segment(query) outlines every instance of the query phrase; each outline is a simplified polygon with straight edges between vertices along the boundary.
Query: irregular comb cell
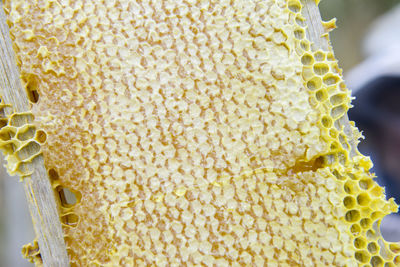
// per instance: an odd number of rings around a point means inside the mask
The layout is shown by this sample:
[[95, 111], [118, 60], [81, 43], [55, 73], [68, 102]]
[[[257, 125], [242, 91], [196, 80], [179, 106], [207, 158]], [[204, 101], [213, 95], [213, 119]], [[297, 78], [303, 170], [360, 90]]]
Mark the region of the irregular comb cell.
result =
[[[342, 123], [350, 104], [350, 94], [343, 83], [341, 73], [332, 51], [311, 51], [300, 1], [245, 0], [215, 1], [177, 0], [54, 1], [15, 0], [4, 3], [21, 74], [31, 102], [35, 125], [21, 130], [9, 120], [2, 130], [16, 135], [12, 139], [30, 141], [43, 154], [54, 190], [60, 195], [60, 217], [72, 266], [148, 266], [212, 265], [221, 266], [330, 266], [395, 266], [400, 264], [399, 244], [384, 241], [379, 232], [380, 222], [385, 215], [398, 210], [393, 200], [387, 201], [381, 188], [372, 179], [370, 160], [358, 153], [355, 147], [360, 134], [354, 126]], [[36, 250], [27, 248], [25, 254], [36, 254]], [[16, 164], [28, 159], [16, 158]]]

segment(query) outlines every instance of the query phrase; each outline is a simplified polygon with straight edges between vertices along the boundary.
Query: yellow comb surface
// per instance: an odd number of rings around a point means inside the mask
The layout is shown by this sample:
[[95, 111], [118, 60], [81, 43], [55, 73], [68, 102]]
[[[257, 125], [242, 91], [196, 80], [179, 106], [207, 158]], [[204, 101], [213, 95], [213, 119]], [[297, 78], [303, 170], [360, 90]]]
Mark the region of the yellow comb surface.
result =
[[353, 126], [346, 134], [339, 122], [346, 114], [350, 101], [349, 93], [342, 81], [341, 72], [331, 51], [311, 52], [299, 1], [269, 0], [114, 0], [57, 0], [6, 0], [6, 10], [23, 81], [31, 96], [36, 127], [48, 138], [40, 147], [56, 192], [68, 189], [76, 195], [77, 204], [61, 199], [61, 220], [72, 266], [106, 265], [171, 266], [191, 265], [244, 266], [329, 266], [394, 266], [400, 264], [400, 245], [384, 241], [379, 232], [380, 221], [385, 215], [397, 210], [394, 200], [386, 201], [383, 191], [372, 179], [369, 159], [357, 153], [351, 145], [360, 135]]

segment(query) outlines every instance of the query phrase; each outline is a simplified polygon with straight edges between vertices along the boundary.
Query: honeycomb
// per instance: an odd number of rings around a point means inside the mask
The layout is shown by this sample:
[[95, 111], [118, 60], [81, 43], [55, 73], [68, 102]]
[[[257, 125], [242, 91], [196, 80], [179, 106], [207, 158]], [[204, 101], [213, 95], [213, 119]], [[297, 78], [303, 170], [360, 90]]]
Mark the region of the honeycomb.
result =
[[[31, 102], [34, 119], [32, 140], [43, 154], [54, 191], [60, 194], [60, 217], [72, 266], [160, 266], [201, 265], [232, 266], [400, 266], [400, 245], [383, 240], [379, 228], [382, 217], [398, 209], [393, 199], [385, 200], [384, 189], [377, 185], [369, 171], [373, 163], [351, 146], [361, 136], [355, 127], [346, 128], [341, 123], [350, 105], [350, 97], [332, 51], [312, 51], [305, 33], [306, 26], [300, 1], [292, 0], [7, 0], [5, 8], [22, 80]], [[9, 170], [27, 175], [23, 160], [8, 144], [17, 143], [17, 135], [0, 142], [10, 157]], [[38, 258], [37, 244], [25, 247], [24, 253]], [[20, 131], [11, 125], [11, 117], [6, 118], [2, 132]], [[76, 196], [72, 202], [65, 197], [65, 191]]]

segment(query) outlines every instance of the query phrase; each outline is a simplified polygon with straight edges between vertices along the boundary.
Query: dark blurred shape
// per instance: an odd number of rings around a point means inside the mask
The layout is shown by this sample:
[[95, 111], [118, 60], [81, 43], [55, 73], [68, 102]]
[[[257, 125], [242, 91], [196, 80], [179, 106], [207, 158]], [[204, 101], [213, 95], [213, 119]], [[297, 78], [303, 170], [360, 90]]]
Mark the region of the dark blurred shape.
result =
[[349, 119], [355, 121], [358, 128], [363, 131], [365, 138], [360, 144], [359, 148], [362, 153], [366, 155], [370, 155], [374, 163], [373, 171], [378, 175], [377, 182], [385, 187], [387, 198], [394, 197], [398, 205], [400, 201], [400, 77], [392, 76], [382, 76], [369, 82], [358, 90], [355, 94], [356, 99], [351, 103], [355, 106], [349, 112]]

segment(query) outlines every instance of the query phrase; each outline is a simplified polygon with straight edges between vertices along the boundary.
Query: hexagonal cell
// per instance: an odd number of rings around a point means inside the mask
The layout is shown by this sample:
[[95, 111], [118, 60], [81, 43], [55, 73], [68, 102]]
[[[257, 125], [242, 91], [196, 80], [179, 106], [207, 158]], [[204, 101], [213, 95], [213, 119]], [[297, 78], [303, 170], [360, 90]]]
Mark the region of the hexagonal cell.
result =
[[347, 196], [343, 199], [343, 202], [344, 206], [348, 209], [350, 209], [354, 207], [356, 203], [355, 199], [351, 196]]
[[47, 133], [45, 131], [41, 130], [37, 130], [36, 133], [35, 140], [37, 140], [40, 144], [44, 144], [46, 142], [47, 138]]
[[368, 193], [360, 193], [357, 197], [357, 203], [362, 206], [366, 206], [370, 203], [371, 199]]
[[350, 228], [351, 233], [354, 235], [358, 235], [361, 231], [361, 227], [357, 224], [352, 224]]
[[12, 115], [11, 114], [9, 125], [12, 126], [16, 127], [20, 127], [24, 125], [28, 124], [32, 122], [34, 118], [33, 114], [29, 113], [16, 113]]
[[67, 225], [65, 226], [76, 227], [79, 223], [79, 216], [74, 213], [68, 213], [61, 216], [61, 220], [62, 224]]
[[3, 141], [7, 141], [11, 140], [15, 136], [17, 129], [13, 128], [10, 128], [6, 130], [5, 129], [0, 132], [0, 139]]
[[295, 30], [294, 33], [296, 39], [300, 40], [304, 38], [305, 37], [305, 33], [304, 29], [300, 28], [299, 28]]
[[288, 2], [288, 6], [289, 10], [295, 13], [296, 13], [300, 12], [301, 8], [301, 3], [297, 0], [291, 0]]
[[360, 250], [362, 251], [357, 251], [355, 254], [355, 256], [356, 260], [357, 260], [362, 263], [366, 263], [370, 260], [370, 256], [368, 252], [364, 250]]
[[357, 210], [349, 210], [351, 211], [347, 211], [345, 215], [345, 220], [348, 222], [354, 222], [359, 220], [360, 218], [360, 212]]
[[36, 75], [32, 74], [25, 74], [22, 78], [25, 82], [25, 87], [28, 98], [28, 100], [32, 103], [37, 103], [39, 99], [38, 88], [38, 78]]
[[316, 99], [320, 102], [322, 102], [326, 100], [327, 99], [327, 95], [326, 90], [322, 89], [318, 91], [317, 91], [315, 95], [316, 95]]
[[17, 151], [18, 158], [21, 160], [25, 160], [39, 153], [41, 148], [39, 144], [34, 141], [31, 141]]
[[354, 239], [354, 246], [358, 249], [362, 249], [366, 247], [367, 242], [365, 238], [363, 237], [358, 237]]
[[372, 266], [373, 267], [379, 267], [383, 266], [384, 262], [382, 258], [379, 256], [373, 256], [370, 261], [370, 262]]
[[326, 85], [330, 86], [334, 85], [340, 81], [340, 78], [336, 75], [330, 73], [328, 74], [323, 77], [323, 81]]
[[378, 243], [372, 242], [370, 242], [367, 246], [368, 251], [372, 254], [373, 254], [377, 253], [379, 248], [377, 244]]
[[321, 78], [317, 77], [314, 77], [307, 82], [307, 87], [308, 89], [313, 91], [319, 89], [321, 87], [322, 83], [322, 82]]
[[16, 137], [17, 139], [21, 141], [25, 141], [33, 138], [36, 132], [36, 127], [32, 125], [27, 126], [29, 127], [25, 127], [18, 129], [18, 131]]
[[71, 190], [71, 189], [61, 186], [57, 186], [56, 188], [56, 192], [58, 193], [60, 200], [62, 206], [66, 208], [70, 208], [80, 202], [82, 196], [81, 196], [80, 192]]
[[315, 60], [320, 62], [325, 60], [326, 56], [324, 52], [322, 51], [316, 51], [314, 54], [314, 56]]
[[359, 185], [361, 189], [366, 190], [370, 189], [372, 187], [373, 183], [374, 183], [372, 179], [368, 178], [364, 179], [362, 179], [359, 181]]
[[303, 65], [312, 65], [314, 62], [314, 58], [309, 53], [305, 53], [301, 58], [301, 61]]
[[360, 225], [363, 229], [367, 229], [371, 227], [372, 224], [372, 220], [369, 218], [364, 218], [360, 220]]

